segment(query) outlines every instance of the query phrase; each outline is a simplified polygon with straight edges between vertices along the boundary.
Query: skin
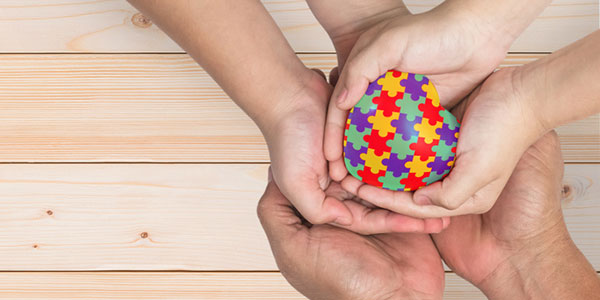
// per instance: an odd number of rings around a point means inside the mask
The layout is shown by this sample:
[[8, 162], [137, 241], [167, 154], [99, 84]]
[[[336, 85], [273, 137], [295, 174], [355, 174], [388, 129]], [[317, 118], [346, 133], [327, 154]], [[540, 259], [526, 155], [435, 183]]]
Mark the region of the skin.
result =
[[[362, 235], [340, 228], [329, 225], [311, 225], [296, 214], [291, 204], [280, 191], [271, 179], [258, 205], [258, 216], [267, 235], [278, 266], [285, 278], [299, 291], [310, 299], [441, 299], [444, 285], [444, 272], [439, 255], [429, 235], [412, 233], [393, 233], [373, 235]], [[343, 191], [335, 185], [331, 187], [338, 191]]]
[[494, 73], [464, 101], [453, 113], [463, 120], [457, 151], [455, 167], [444, 180], [430, 185], [413, 193], [391, 192], [358, 183], [351, 177], [345, 185], [360, 197], [374, 204], [403, 214], [425, 218], [481, 213], [491, 209], [522, 155], [530, 145], [550, 130], [560, 125], [600, 112], [600, 85], [590, 83], [600, 76], [600, 30], [577, 42], [537, 61], [520, 67], [502, 69]]
[[574, 244], [569, 235], [563, 218], [560, 200], [562, 184], [563, 166], [558, 138], [554, 131], [545, 135], [529, 148], [521, 158], [494, 207], [485, 214], [454, 217], [451, 226], [441, 233], [432, 235], [438, 250], [449, 267], [459, 275], [470, 281], [484, 292], [489, 299], [598, 299], [600, 292], [600, 282], [594, 269]]
[[[492, 207], [523, 152], [541, 136], [556, 126], [598, 112], [597, 86], [590, 87], [589, 78], [598, 78], [597, 55], [599, 44], [593, 34], [565, 50], [555, 53], [540, 61], [521, 68], [503, 70], [495, 73], [475, 92], [470, 93], [468, 100], [471, 104], [462, 119], [461, 135], [457, 149], [457, 158], [454, 169], [444, 181], [423, 188], [415, 193], [383, 191], [363, 184], [347, 174], [342, 155], [342, 141], [347, 109], [357, 102], [369, 82], [389, 68], [427, 74], [438, 88], [442, 104], [447, 108], [454, 107], [458, 101], [489, 75], [502, 59], [511, 43], [549, 1], [487, 3], [467, 1], [448, 1], [428, 13], [411, 16], [397, 4], [391, 3], [383, 13], [374, 18], [361, 19], [361, 14], [354, 23], [360, 25], [356, 35], [340, 28], [352, 21], [332, 16], [343, 7], [332, 1], [308, 1], [317, 17], [330, 35], [338, 51], [342, 50], [342, 55], [338, 55], [342, 69], [332, 99], [337, 100], [346, 92], [345, 100], [330, 103], [324, 145], [331, 179], [341, 181], [345, 188], [365, 201], [414, 217], [427, 218], [486, 212]], [[357, 3], [354, 10], [360, 10], [366, 3]], [[581, 96], [573, 97], [573, 86], [579, 86], [575, 90]], [[575, 106], [569, 104], [575, 97], [580, 102]], [[552, 99], [554, 105], [549, 105], [546, 99]], [[516, 17], [514, 10], [522, 12]]]
[[130, 0], [129, 2], [147, 16], [193, 57], [218, 83], [223, 89], [256, 123], [264, 135], [269, 148], [274, 178], [283, 193], [306, 218], [315, 224], [332, 223], [362, 233], [412, 231], [437, 232], [449, 223], [440, 218], [424, 220], [412, 218], [361, 204], [351, 196], [344, 198], [328, 196], [325, 191], [330, 183], [326, 160], [323, 153], [323, 136], [327, 106], [332, 89], [321, 74], [305, 67], [298, 58], [269, 14], [258, 0], [241, 1], [233, 0], [210, 1], [174, 0], [170, 1]]

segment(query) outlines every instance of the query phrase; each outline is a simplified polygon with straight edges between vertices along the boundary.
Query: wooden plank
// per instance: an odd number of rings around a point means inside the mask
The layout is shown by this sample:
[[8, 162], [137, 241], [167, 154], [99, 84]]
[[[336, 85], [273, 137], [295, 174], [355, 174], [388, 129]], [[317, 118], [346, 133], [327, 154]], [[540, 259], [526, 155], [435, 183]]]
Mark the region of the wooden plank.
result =
[[[183, 162], [268, 162], [268, 151], [260, 132], [247, 116], [234, 104], [210, 77], [185, 54], [83, 54], [55, 55], [0, 55], [0, 162]], [[559, 129], [565, 160], [572, 162], [589, 162], [600, 161], [600, 116], [596, 116], [564, 126]], [[335, 66], [335, 56], [328, 54], [309, 54], [300, 56], [308, 66], [321, 68], [327, 71]], [[503, 66], [520, 65], [536, 59], [543, 55], [513, 55], [508, 56]]]
[[[182, 50], [157, 28], [141, 19], [137, 11], [123, 0], [56, 0], [40, 2], [39, 0], [3, 0], [0, 6], [0, 34], [3, 38], [3, 42], [0, 46], [0, 52], [181, 52]], [[510, 51], [554, 51], [574, 41], [598, 28], [598, 1], [555, 0], [533, 23], [513, 45]], [[312, 15], [304, 1], [288, 0], [262, 0], [296, 51], [305, 52], [334, 52], [333, 47], [327, 35]], [[442, 0], [408, 0], [407, 5], [414, 12], [421, 12], [431, 9]]]
[[[0, 164], [0, 228], [0, 265], [3, 270], [265, 270], [277, 270], [267, 241], [255, 213], [255, 207], [266, 183], [267, 165], [233, 164]], [[571, 164], [566, 167], [566, 182], [568, 186], [568, 200], [564, 201], [565, 216], [575, 242], [596, 268], [600, 270], [600, 164]]]
[[[14, 273], [0, 272], [0, 297], [15, 299], [156, 299], [174, 298], [181, 299], [209, 299], [214, 300], [225, 299], [229, 300], [242, 299], [306, 299], [285, 281], [279, 272], [256, 273], [222, 272], [81, 272], [22, 272]], [[459, 299], [464, 300], [485, 299], [484, 295], [476, 288], [466, 281], [453, 273], [447, 273], [444, 299]]]

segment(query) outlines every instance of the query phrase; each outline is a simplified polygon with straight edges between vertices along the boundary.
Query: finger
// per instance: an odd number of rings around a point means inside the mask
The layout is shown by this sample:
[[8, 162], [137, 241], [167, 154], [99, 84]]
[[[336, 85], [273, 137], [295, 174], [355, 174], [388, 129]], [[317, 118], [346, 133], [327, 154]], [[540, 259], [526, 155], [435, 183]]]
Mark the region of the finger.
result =
[[376, 42], [364, 48], [358, 53], [351, 55], [342, 70], [333, 92], [331, 100], [341, 109], [347, 110], [353, 107], [365, 93], [368, 85], [393, 66], [388, 66], [382, 62], [382, 55]]
[[319, 75], [325, 80], [327, 80], [327, 78], [325, 74], [321, 69], [315, 68], [311, 68], [311, 70], [315, 72]]
[[424, 231], [428, 233], [438, 233], [442, 231], [444, 229], [443, 225], [443, 219], [441, 218], [431, 218], [427, 219], [424, 219]]
[[345, 163], [343, 158], [335, 160], [329, 162], [329, 174], [332, 180], [336, 181], [340, 181], [344, 179], [348, 173], [347, 169], [346, 168]]
[[345, 226], [338, 226], [358, 233], [366, 235], [386, 233], [397, 232], [415, 232], [426, 233], [425, 220], [402, 215], [383, 209], [375, 208], [375, 209], [366, 207], [356, 202], [348, 200], [346, 204], [353, 214], [353, 220], [352, 224]]
[[482, 174], [481, 170], [490, 170], [479, 164], [474, 164], [464, 163], [459, 155], [455, 166], [449, 174], [443, 181], [437, 182], [416, 191], [414, 195], [416, 203], [425, 203], [430, 202], [435, 205], [451, 210], [455, 210], [472, 198], [475, 193], [483, 188], [487, 184], [493, 181], [496, 178], [491, 178], [486, 174]]
[[304, 227], [300, 219], [295, 214], [289, 201], [284, 196], [274, 182], [270, 180], [263, 195], [258, 203], [257, 210], [258, 217], [267, 236], [274, 246], [280, 246], [278, 241], [285, 241]]
[[434, 205], [429, 205], [421, 206], [414, 203], [411, 192], [401, 192], [388, 190], [366, 184], [359, 187], [357, 196], [379, 207], [387, 209], [400, 214], [417, 218], [437, 218], [453, 216], [465, 212], [462, 210], [453, 211]]
[[340, 110], [334, 103], [330, 101], [327, 114], [327, 119], [325, 127], [324, 140], [324, 155], [328, 161], [342, 160], [343, 144], [343, 138], [348, 112], [345, 110]]
[[449, 227], [451, 223], [451, 218], [449, 217], [444, 217], [442, 218], [443, 224], [443, 229], [445, 229]]
[[335, 66], [330, 72], [329, 77], [329, 83], [333, 86], [335, 86], [339, 78], [339, 67]]
[[341, 181], [341, 185], [344, 189], [345, 190], [354, 195], [358, 195], [358, 190], [364, 183], [358, 179], [352, 176], [348, 175]]

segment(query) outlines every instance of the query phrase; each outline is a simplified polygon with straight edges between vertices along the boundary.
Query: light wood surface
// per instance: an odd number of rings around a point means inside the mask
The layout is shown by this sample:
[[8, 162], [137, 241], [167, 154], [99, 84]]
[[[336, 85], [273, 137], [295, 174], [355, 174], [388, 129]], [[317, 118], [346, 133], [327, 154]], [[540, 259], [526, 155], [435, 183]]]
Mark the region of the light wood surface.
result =
[[[204, 71], [152, 23], [123, 0], [0, 0], [0, 216], [0, 299], [305, 299], [279, 275], [266, 239], [254, 209], [266, 183], [268, 153], [260, 132]], [[576, 244], [600, 272], [600, 114], [590, 118], [558, 128], [566, 165], [563, 208], [566, 220]], [[522, 65], [562, 47], [599, 28], [599, 1], [555, 0], [510, 47], [512, 52], [529, 52], [509, 55], [502, 66]], [[303, 0], [262, 0], [293, 47], [307, 65], [328, 71], [336, 65], [333, 46]], [[486, 299], [477, 289], [449, 271], [444, 299]], [[405, 0], [413, 13], [428, 11], [443, 0]]]
[[[18, 55], [0, 55], [0, 161], [9, 162], [97, 162], [183, 162], [268, 162], [268, 153], [262, 135], [253, 123], [226, 95], [210, 77], [185, 54], [100, 54]], [[600, 162], [600, 117], [596, 115], [584, 120], [566, 125], [558, 129], [566, 161], [573, 162]], [[309, 67], [317, 67], [328, 71], [336, 65], [334, 55], [324, 54], [299, 55]], [[532, 54], [512, 54], [504, 61], [503, 66], [521, 65], [543, 56]]]
[[[0, 52], [181, 52], [181, 49], [155, 26], [150, 24], [123, 0], [75, 0], [53, 1], [25, 0], [3, 0], [0, 4], [0, 35], [2, 39], [0, 46]], [[525, 51], [542, 52], [554, 51], [582, 37], [598, 28], [598, 1], [555, 0], [514, 43], [510, 50], [521, 52]], [[280, 27], [295, 50], [303, 52], [334, 52], [333, 47], [326, 34], [312, 15], [305, 2], [296, 0], [264, 0], [265, 5]], [[416, 13], [428, 10], [443, 1], [439, 0], [407, 0], [407, 6]]]
[[[266, 239], [255, 213], [255, 208], [266, 184], [267, 164], [240, 164], [0, 164], [0, 228], [0, 264], [3, 270], [277, 270]], [[564, 202], [566, 220], [575, 242], [596, 268], [600, 271], [600, 217], [600, 164], [571, 164], [566, 167], [567, 198]]]
[[[306, 299], [289, 285], [279, 272], [251, 272], [247, 273], [237, 272], [87, 272], [0, 272], [0, 298], [5, 299], [156, 299], [194, 299], [229, 300], [242, 299], [246, 300], [279, 299]], [[447, 273], [444, 299], [459, 299], [463, 300], [486, 299], [479, 290], [463, 279], [452, 273]]]

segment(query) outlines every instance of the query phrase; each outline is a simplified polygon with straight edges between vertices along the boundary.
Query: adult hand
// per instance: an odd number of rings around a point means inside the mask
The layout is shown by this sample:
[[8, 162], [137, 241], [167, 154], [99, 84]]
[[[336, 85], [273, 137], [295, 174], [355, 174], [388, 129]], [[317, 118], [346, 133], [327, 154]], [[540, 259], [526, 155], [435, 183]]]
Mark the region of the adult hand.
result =
[[281, 111], [279, 119], [268, 126], [261, 127], [266, 138], [270, 153], [274, 180], [280, 188], [282, 192], [306, 219], [314, 224], [334, 223], [350, 230], [365, 234], [392, 232], [437, 232], [449, 224], [448, 218], [425, 219], [425, 220], [408, 217], [382, 209], [377, 209], [367, 205], [360, 204], [354, 196], [348, 193], [327, 194], [327, 190], [332, 184], [327, 173], [327, 163], [322, 150], [323, 132], [325, 124], [326, 109], [332, 87], [317, 72], [309, 71], [311, 75], [304, 83], [304, 89], [287, 97], [291, 104]]
[[[270, 180], [265, 192], [258, 206], [258, 215], [268, 238], [278, 266], [285, 277], [296, 289], [311, 299], [441, 299], [444, 285], [444, 272], [439, 255], [433, 244], [429, 235], [412, 233], [391, 233], [365, 236], [340, 228], [329, 225], [311, 225], [304, 220], [293, 210], [292, 205], [279, 190], [275, 182]], [[346, 193], [334, 182], [328, 190], [329, 194]]]
[[[459, 275], [468, 280], [481, 289], [491, 299], [589, 299], [594, 286], [597, 291], [600, 286], [594, 270], [573, 244], [570, 238], [562, 215], [560, 199], [561, 197], [563, 166], [557, 134], [551, 131], [540, 139], [523, 155], [494, 207], [485, 214], [453, 217], [451, 226], [441, 233], [432, 235], [438, 250], [449, 267]], [[564, 294], [569, 291], [575, 294]]]

